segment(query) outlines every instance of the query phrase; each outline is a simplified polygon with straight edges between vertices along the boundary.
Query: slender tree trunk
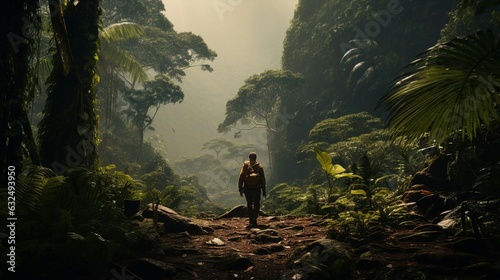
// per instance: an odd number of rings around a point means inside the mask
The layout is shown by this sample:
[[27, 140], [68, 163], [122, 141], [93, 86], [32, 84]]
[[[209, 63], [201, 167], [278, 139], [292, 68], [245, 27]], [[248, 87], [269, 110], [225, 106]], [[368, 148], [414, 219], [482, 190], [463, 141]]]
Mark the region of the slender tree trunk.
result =
[[137, 159], [137, 163], [140, 163], [142, 159], [143, 146], [143, 142], [144, 138], [145, 128], [140, 128], [139, 142], [138, 151]]

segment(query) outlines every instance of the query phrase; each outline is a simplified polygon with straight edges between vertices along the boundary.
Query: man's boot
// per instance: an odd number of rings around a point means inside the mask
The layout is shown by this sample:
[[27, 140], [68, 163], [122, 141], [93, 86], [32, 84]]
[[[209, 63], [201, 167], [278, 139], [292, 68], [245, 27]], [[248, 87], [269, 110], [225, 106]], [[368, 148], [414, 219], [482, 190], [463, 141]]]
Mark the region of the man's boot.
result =
[[257, 223], [258, 212], [254, 209], [253, 213], [253, 217], [252, 226], [257, 227], [258, 224]]
[[249, 224], [245, 227], [248, 228], [252, 228], [254, 225], [253, 211], [249, 210]]

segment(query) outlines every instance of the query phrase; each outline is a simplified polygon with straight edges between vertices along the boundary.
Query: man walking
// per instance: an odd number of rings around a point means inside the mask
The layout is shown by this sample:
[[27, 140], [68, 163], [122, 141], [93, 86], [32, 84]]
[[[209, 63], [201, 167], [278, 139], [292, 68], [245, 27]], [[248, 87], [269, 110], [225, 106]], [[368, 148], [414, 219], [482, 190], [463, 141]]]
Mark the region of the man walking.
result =
[[256, 161], [257, 156], [255, 152], [249, 153], [249, 161], [245, 161], [241, 169], [239, 177], [239, 181], [238, 185], [240, 196], [244, 194], [247, 202], [247, 206], [249, 218], [249, 223], [248, 227], [257, 227], [257, 219], [260, 209], [260, 201], [261, 189], [262, 191], [262, 195], [266, 198], [266, 182], [263, 168], [261, 164]]

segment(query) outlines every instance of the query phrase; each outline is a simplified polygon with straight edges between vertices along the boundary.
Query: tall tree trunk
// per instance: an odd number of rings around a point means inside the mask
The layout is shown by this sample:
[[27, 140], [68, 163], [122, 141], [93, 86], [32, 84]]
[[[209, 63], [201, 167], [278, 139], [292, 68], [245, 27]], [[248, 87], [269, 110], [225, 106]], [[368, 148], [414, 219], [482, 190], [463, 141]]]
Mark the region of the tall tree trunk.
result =
[[[5, 178], [8, 166], [15, 166], [17, 175], [22, 170], [23, 152], [22, 145], [26, 138], [32, 136], [25, 134], [25, 128], [30, 128], [25, 126], [26, 105], [28, 98], [27, 93], [33, 78], [29, 61], [35, 41], [38, 24], [37, 11], [39, 4], [37, 0], [0, 1], [0, 35], [3, 40], [0, 40], [0, 68], [2, 75], [0, 75], [0, 84], [2, 91], [0, 94], [0, 131], [2, 131], [0, 138], [0, 172], [1, 186], [6, 182]], [[36, 149], [30, 150], [36, 158]]]
[[[49, 80], [48, 95], [43, 118], [39, 125], [42, 164], [53, 169], [59, 174], [72, 167], [84, 167], [94, 169], [98, 167], [98, 157], [96, 148], [98, 127], [97, 100], [95, 89], [99, 79], [97, 74], [96, 67], [98, 48], [98, 32], [100, 16], [99, 0], [82, 0], [77, 2], [70, 0], [64, 13], [65, 28], [54, 29], [56, 39], [68, 37], [69, 51], [58, 47], [58, 53], [53, 56], [54, 67]], [[66, 59], [70, 57], [70, 67], [68, 67]], [[67, 31], [67, 36], [56, 33]], [[59, 52], [64, 51], [64, 56]]]

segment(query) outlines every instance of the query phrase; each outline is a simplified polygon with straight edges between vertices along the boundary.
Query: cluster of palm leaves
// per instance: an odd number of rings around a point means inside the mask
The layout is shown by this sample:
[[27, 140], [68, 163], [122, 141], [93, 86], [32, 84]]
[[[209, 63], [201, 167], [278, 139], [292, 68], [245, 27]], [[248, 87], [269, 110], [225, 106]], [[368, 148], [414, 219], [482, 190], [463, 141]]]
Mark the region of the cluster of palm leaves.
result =
[[445, 143], [450, 137], [458, 136], [462, 139], [475, 139], [483, 126], [488, 127], [492, 121], [498, 121], [498, 110], [500, 82], [500, 38], [499, 33], [489, 30], [449, 41], [435, 46], [422, 53], [419, 58], [410, 64], [411, 70], [398, 79], [389, 93], [381, 99], [380, 106], [389, 111], [389, 127], [393, 129], [395, 136], [404, 136], [411, 141], [426, 135], [439, 144]]

